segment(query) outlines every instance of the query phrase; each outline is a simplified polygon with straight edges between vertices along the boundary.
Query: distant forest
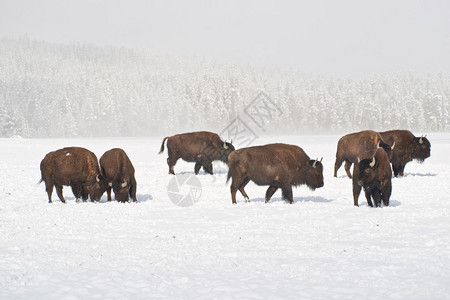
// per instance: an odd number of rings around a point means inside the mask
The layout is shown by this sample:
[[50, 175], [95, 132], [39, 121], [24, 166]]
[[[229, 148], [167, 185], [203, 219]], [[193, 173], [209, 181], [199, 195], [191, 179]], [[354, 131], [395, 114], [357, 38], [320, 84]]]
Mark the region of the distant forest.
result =
[[249, 127], [258, 126], [250, 122], [245, 110], [262, 91], [276, 106], [277, 115], [264, 125], [264, 132], [273, 134], [342, 133], [365, 129], [384, 130], [401, 128], [420, 133], [450, 130], [450, 73], [428, 74], [406, 73], [384, 74], [358, 79], [311, 75], [295, 71], [268, 69], [242, 64], [228, 64], [197, 57], [178, 57], [156, 54], [149, 50], [85, 44], [64, 45], [23, 39], [0, 39], [0, 136], [7, 137], [14, 135], [29, 137], [149, 136], [199, 130], [221, 131], [237, 118], [245, 121]]

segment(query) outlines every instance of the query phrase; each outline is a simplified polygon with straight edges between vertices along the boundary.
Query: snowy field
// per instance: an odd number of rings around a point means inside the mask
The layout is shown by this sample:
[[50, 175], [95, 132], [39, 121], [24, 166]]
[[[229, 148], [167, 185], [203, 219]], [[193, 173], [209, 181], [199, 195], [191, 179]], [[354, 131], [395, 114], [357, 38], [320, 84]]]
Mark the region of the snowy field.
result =
[[[265, 188], [249, 183], [246, 190], [252, 202], [246, 203], [238, 192], [238, 205], [232, 205], [229, 188], [225, 183], [227, 169], [225, 164], [214, 164], [216, 175], [198, 174], [201, 189], [197, 191], [198, 202], [188, 207], [177, 206], [169, 198], [168, 186], [174, 175], [169, 175], [166, 163], [167, 152], [157, 155], [162, 138], [106, 139], [0, 139], [0, 299], [309, 299], [450, 299], [450, 134], [429, 134], [432, 155], [422, 164], [411, 162], [405, 168], [406, 177], [393, 179], [393, 190], [390, 207], [370, 208], [361, 193], [359, 208], [353, 206], [351, 180], [345, 177], [342, 165], [337, 178], [333, 177], [336, 144], [340, 136], [307, 136], [260, 138], [254, 143], [285, 142], [300, 145], [311, 158], [323, 157], [325, 186], [313, 192], [302, 186], [294, 189], [294, 204], [290, 205], [281, 199], [280, 190], [273, 197], [271, 203], [264, 204]], [[114, 147], [121, 147], [127, 152], [136, 169], [138, 203], [106, 202], [106, 193], [100, 203], [76, 203], [69, 186], [63, 189], [68, 204], [61, 203], [54, 192], [54, 203], [49, 205], [43, 184], [37, 184], [40, 178], [39, 163], [46, 153], [66, 146], [83, 146], [95, 152], [98, 158], [106, 151]], [[176, 173], [193, 174], [194, 164], [179, 161], [175, 168]]]

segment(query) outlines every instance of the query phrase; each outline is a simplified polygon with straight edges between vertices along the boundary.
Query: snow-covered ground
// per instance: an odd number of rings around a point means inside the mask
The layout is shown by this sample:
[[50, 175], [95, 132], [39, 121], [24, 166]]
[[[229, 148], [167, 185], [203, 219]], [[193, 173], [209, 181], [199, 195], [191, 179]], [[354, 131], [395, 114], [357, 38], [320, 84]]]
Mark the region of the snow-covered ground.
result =
[[[450, 134], [428, 134], [432, 146], [431, 157], [422, 164], [411, 162], [406, 166], [404, 178], [394, 178], [391, 207], [369, 208], [362, 192], [359, 208], [353, 206], [351, 180], [346, 177], [342, 166], [337, 179], [333, 177], [334, 158], [338, 136], [261, 137], [255, 143], [284, 142], [300, 145], [312, 159], [323, 157], [325, 186], [313, 192], [304, 186], [294, 189], [294, 205], [282, 201], [279, 190], [268, 205], [264, 203], [265, 188], [249, 183], [246, 189], [252, 201], [246, 204], [238, 192], [238, 205], [232, 205], [229, 188], [225, 183], [227, 169], [225, 164], [215, 164], [216, 175], [198, 174], [200, 186], [195, 195], [199, 197], [194, 205], [185, 207], [175, 205], [169, 198], [168, 186], [174, 176], [168, 174], [166, 162], [167, 153], [157, 155], [162, 138], [116, 139], [0, 139], [0, 299], [288, 299], [450, 299]], [[37, 184], [40, 178], [39, 163], [46, 153], [65, 146], [82, 146], [94, 151], [99, 158], [109, 148], [120, 147], [127, 152], [136, 169], [138, 203], [123, 204], [106, 201], [106, 193], [100, 203], [76, 203], [69, 187], [63, 188], [68, 204], [61, 203], [54, 192], [54, 204], [48, 204], [43, 184]], [[194, 165], [179, 161], [174, 171], [188, 175], [193, 174]]]

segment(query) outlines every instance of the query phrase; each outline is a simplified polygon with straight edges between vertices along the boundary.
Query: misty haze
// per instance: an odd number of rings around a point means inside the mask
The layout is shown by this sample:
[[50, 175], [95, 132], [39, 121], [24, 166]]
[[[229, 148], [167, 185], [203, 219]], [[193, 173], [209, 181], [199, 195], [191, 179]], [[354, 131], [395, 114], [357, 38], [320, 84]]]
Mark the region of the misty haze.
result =
[[0, 0], [0, 299], [28, 300], [129, 299], [449, 299], [450, 291], [450, 0], [241, 1], [173, 0]]

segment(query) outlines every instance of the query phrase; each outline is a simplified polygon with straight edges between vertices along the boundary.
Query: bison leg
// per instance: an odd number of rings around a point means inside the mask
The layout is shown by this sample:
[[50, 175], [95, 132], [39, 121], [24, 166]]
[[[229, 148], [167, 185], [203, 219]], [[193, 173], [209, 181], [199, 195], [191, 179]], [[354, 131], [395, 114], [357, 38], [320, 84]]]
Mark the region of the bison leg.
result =
[[353, 194], [354, 206], [359, 206], [358, 201], [359, 196], [361, 191], [361, 186], [355, 182], [355, 179], [353, 179]]
[[107, 199], [108, 201], [112, 201], [111, 193], [112, 189], [111, 185], [110, 187], [109, 185], [107, 188]]
[[337, 154], [336, 159], [334, 173], [334, 177], [337, 177], [337, 172], [338, 170], [341, 166], [344, 160], [344, 159], [340, 157], [339, 158]]
[[[71, 185], [72, 191], [73, 193], [76, 198], [77, 203], [81, 197], [82, 199], [82, 191], [83, 187], [81, 185], [73, 184]], [[87, 198], [85, 200], [83, 197], [83, 202], [86, 202]]]
[[213, 169], [212, 162], [213, 161], [210, 160], [206, 161], [203, 165], [203, 170], [211, 175], [213, 175]]
[[60, 200], [64, 203], [66, 203], [66, 200], [64, 199], [62, 189], [63, 189], [62, 185], [59, 185], [55, 184], [55, 186], [56, 192]]
[[380, 207], [381, 205], [381, 191], [377, 190], [376, 190], [372, 192], [372, 196], [375, 203], [375, 207]]
[[399, 174], [402, 178], [404, 176], [404, 172], [405, 164], [401, 164], [403, 165], [400, 165], [399, 172]]
[[389, 184], [383, 189], [382, 194], [383, 205], [385, 206], [389, 206], [389, 200], [391, 195], [392, 189], [391, 183], [387, 183]]
[[236, 204], [237, 203], [236, 200], [236, 196], [237, 188], [236, 188], [232, 185], [230, 188], [231, 192], [232, 202], [232, 204]]
[[136, 184], [134, 181], [134, 183], [130, 185], [129, 194], [133, 201], [133, 202], [137, 202], [136, 193]]
[[399, 172], [400, 166], [392, 164], [393, 174], [394, 172], [394, 177], [398, 177], [399, 176]]
[[345, 164], [344, 167], [348, 177], [351, 179], [352, 177], [350, 170], [351, 164], [352, 166], [352, 162], [348, 161], [350, 160], [345, 160]]
[[278, 187], [273, 186], [269, 186], [269, 187], [266, 192], [265, 199], [265, 203], [268, 203], [269, 201], [273, 195], [278, 189]]
[[239, 190], [243, 196], [246, 202], [250, 199], [249, 198], [247, 194], [244, 189], [245, 186], [249, 183], [250, 179], [247, 179], [240, 185]]
[[[89, 196], [89, 194], [88, 190], [84, 187], [82, 187], [81, 196], [84, 202], [86, 202]], [[93, 201], [92, 198], [91, 201]]]
[[290, 186], [285, 186], [283, 187], [282, 188], [282, 197], [290, 202], [290, 204], [293, 204], [293, 198], [292, 187]]
[[238, 203], [236, 201], [236, 194], [237, 190], [241, 188], [242, 184], [245, 182], [240, 176], [234, 175], [233, 179], [232, 177], [232, 182], [230, 187], [232, 199], [232, 203], [234, 204]]
[[364, 192], [365, 192], [365, 196], [367, 201], [367, 204], [371, 207], [373, 207], [373, 204], [371, 198], [371, 193], [370, 191], [365, 189]]
[[198, 162], [195, 163], [194, 171], [197, 176], [202, 166], [202, 164]]
[[49, 180], [47, 180], [46, 182], [45, 180], [46, 190], [46, 191], [48, 195], [49, 203], [52, 203], [52, 199], [53, 185], [54, 185], [53, 181]]

